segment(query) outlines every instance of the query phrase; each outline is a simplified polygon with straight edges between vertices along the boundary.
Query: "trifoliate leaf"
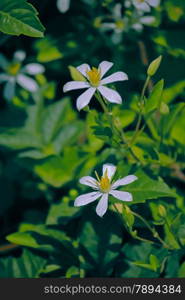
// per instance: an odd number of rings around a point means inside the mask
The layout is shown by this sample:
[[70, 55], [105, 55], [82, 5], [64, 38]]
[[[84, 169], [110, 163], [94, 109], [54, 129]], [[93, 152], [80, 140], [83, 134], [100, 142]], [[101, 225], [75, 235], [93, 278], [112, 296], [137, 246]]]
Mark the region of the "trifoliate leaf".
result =
[[21, 34], [32, 37], [43, 37], [44, 28], [37, 17], [38, 13], [34, 7], [29, 3], [26, 2], [26, 0], [18, 0], [20, 1], [12, 0], [1, 0], [0, 7], [0, 31], [1, 31], [6, 34], [15, 35], [21, 35]]

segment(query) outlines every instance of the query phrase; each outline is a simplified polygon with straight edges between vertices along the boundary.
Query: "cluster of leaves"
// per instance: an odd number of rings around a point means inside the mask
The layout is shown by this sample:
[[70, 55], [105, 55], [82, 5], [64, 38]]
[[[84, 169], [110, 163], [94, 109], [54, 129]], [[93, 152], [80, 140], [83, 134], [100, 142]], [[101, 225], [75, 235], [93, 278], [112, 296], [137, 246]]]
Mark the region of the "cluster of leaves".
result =
[[[16, 94], [7, 104], [2, 93], [0, 115], [0, 190], [1, 194], [0, 213], [2, 227], [0, 246], [0, 277], [106, 277], [185, 277], [184, 248], [185, 242], [184, 175], [185, 117], [185, 105], [182, 99], [184, 92], [185, 83], [182, 79], [184, 53], [181, 35], [183, 20], [184, 0], [167, 0], [152, 12], [156, 19], [156, 24], [150, 28], [145, 28], [143, 32], [136, 32], [129, 28], [120, 32], [116, 48], [111, 32], [102, 30], [103, 20], [110, 20], [110, 13], [118, 2], [124, 7], [126, 1], [103, 0], [101, 4], [96, 0], [66, 1], [58, 0], [55, 7], [44, 0], [44, 8], [40, 1], [33, 1], [38, 10], [47, 29], [46, 37], [34, 40], [23, 37], [15, 40], [6, 35], [0, 36], [3, 52], [12, 58], [12, 52], [18, 48], [16, 43], [18, 39], [20, 48], [25, 48], [28, 62], [36, 61], [45, 65], [46, 73], [34, 75], [39, 88], [36, 93], [31, 93], [20, 87], [16, 87]], [[119, 91], [126, 100], [121, 106], [110, 105], [118, 131], [114, 130], [109, 123], [109, 116], [103, 114], [96, 100], [92, 101], [91, 108], [79, 114], [75, 110], [75, 106], [70, 98], [61, 98], [62, 86], [69, 78], [68, 65], [76, 65], [85, 62], [95, 65], [105, 59], [114, 61], [115, 69], [124, 70], [129, 76], [128, 85], [118, 86]], [[78, 184], [79, 177], [90, 175], [96, 170], [100, 170], [104, 162], [114, 163], [118, 167], [117, 178], [133, 173], [140, 179], [124, 189], [132, 194], [134, 201], [127, 206], [112, 198], [106, 215], [101, 219], [95, 213], [94, 204], [81, 208], [74, 207], [74, 199], [81, 193], [89, 191]], [[43, 37], [43, 27], [38, 19], [36, 9], [25, 0], [2, 0], [0, 6], [0, 29], [3, 33], [17, 35], [23, 34], [32, 37]], [[153, 78], [154, 71], [151, 66], [148, 70], [148, 90], [143, 98], [139, 96], [142, 84], [145, 79], [148, 62], [148, 47], [150, 58], [163, 54], [164, 59], [158, 72]], [[129, 18], [128, 9], [123, 9], [122, 14]], [[124, 131], [125, 144], [119, 133]], [[124, 221], [124, 227], [118, 215], [118, 210]], [[65, 28], [57, 25], [61, 22], [65, 23]], [[74, 69], [70, 67], [71, 74]]]

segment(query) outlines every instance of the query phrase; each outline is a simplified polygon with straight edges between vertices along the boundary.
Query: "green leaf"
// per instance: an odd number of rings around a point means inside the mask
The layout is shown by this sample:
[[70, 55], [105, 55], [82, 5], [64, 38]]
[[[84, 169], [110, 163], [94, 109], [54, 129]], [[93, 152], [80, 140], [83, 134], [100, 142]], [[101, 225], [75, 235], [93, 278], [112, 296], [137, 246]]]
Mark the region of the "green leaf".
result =
[[25, 1], [27, 0], [18, 0], [20, 1], [12, 0], [1, 0], [0, 7], [0, 31], [1, 31], [6, 34], [15, 35], [19, 35], [23, 34], [32, 37], [43, 37], [44, 28], [40, 22], [37, 16], [38, 14], [35, 8], [30, 4]]
[[91, 110], [87, 115], [86, 124], [85, 124], [86, 126], [84, 131], [87, 136], [88, 144], [87, 142], [84, 146], [83, 144], [83, 148], [86, 152], [90, 152], [94, 153], [99, 150], [100, 150], [104, 143], [104, 142], [94, 135], [94, 132], [93, 127], [97, 125], [96, 120], [98, 116], [98, 112], [94, 110]]
[[180, 18], [184, 15], [185, 9], [184, 1], [182, 0], [175, 0], [177, 1], [171, 0], [167, 0], [169, 1], [165, 1], [164, 6], [167, 12], [169, 19], [175, 22], [178, 22]]
[[0, 144], [2, 145], [10, 148], [16, 150], [22, 149], [30, 147], [38, 147], [40, 146], [40, 142], [38, 138], [30, 134], [31, 133], [21, 129], [15, 129], [11, 128], [13, 129], [8, 130], [3, 133], [0, 134]]
[[71, 266], [67, 271], [65, 275], [65, 278], [69, 278], [78, 277], [79, 279], [79, 268], [75, 266]]
[[46, 263], [46, 259], [45, 259], [40, 256], [35, 255], [30, 251], [28, 249], [24, 249], [24, 250], [21, 256], [17, 257], [5, 257], [7, 258], [0, 259], [0, 267], [1, 271], [0, 274], [0, 278], [38, 278], [42, 270]]
[[72, 144], [77, 141], [78, 138], [82, 132], [83, 126], [84, 124], [80, 121], [76, 121], [72, 123], [64, 126], [60, 131], [53, 142], [54, 147], [56, 152], [59, 153], [62, 151], [65, 146], [68, 146]]
[[150, 265], [151, 265], [154, 271], [158, 271], [156, 270], [160, 267], [160, 263], [157, 257], [158, 256], [156, 256], [152, 254], [150, 254], [149, 261], [150, 261]]
[[185, 145], [185, 133], [184, 135], [185, 129], [185, 107], [183, 107], [183, 108], [179, 114], [178, 115], [178, 119], [177, 117], [173, 125], [171, 132], [171, 138], [172, 138], [180, 143], [180, 144]]
[[143, 263], [139, 261], [136, 261], [132, 263], [133, 265], [143, 268], [150, 270], [155, 271], [153, 268], [153, 266], [149, 264]]
[[167, 185], [160, 177], [159, 181], [154, 180], [149, 177], [142, 171], [138, 171], [134, 174], [138, 177], [138, 180], [137, 180], [131, 184], [127, 185], [129, 186], [124, 187], [124, 191], [128, 191], [128, 192], [132, 193], [134, 201], [129, 203], [132, 204], [130, 205], [137, 203], [144, 202], [148, 199], [156, 199], [162, 197], [176, 197], [176, 195]]
[[96, 126], [94, 126], [92, 127], [94, 131], [94, 135], [96, 135], [96, 137], [106, 142], [110, 142], [112, 137], [112, 132], [111, 128], [106, 126], [107, 127]]
[[[52, 260], [52, 264], [58, 264], [57, 257], [60, 257], [60, 263], [62, 258], [62, 267], [68, 267], [72, 264], [77, 265], [78, 263], [78, 254], [76, 250], [76, 245], [60, 228], [42, 225], [24, 224], [20, 227], [20, 231], [9, 235], [5, 238], [9, 241], [15, 244], [28, 247], [38, 251], [43, 255], [47, 255], [49, 257], [51, 255], [56, 258], [56, 261]], [[50, 261], [47, 262], [50, 264]]]
[[151, 254], [150, 253], [149, 260], [149, 264], [148, 264], [141, 262], [137, 261], [133, 262], [134, 265], [144, 268], [151, 270], [155, 272], [157, 272], [158, 269], [160, 265], [160, 263], [158, 259], [155, 255]]
[[35, 47], [38, 52], [37, 55], [37, 60], [42, 63], [54, 61], [63, 57], [63, 55], [58, 48], [56, 44], [56, 41], [48, 37], [44, 38], [37, 41], [36, 40]]
[[45, 268], [44, 267], [41, 271], [41, 273], [43, 273], [47, 274], [58, 270], [61, 268], [59, 265], [50, 264], [52, 265], [46, 265]]
[[65, 98], [61, 100], [46, 107], [42, 115], [42, 118], [41, 131], [43, 135], [45, 142], [48, 143], [52, 141], [56, 136], [64, 125], [71, 123], [71, 121], [75, 120], [76, 115], [74, 111], [72, 109], [69, 98]]
[[160, 106], [161, 99], [164, 85], [164, 81], [163, 79], [159, 81], [154, 87], [150, 96], [146, 102], [145, 108], [145, 112], [148, 113], [152, 111]]
[[81, 211], [81, 209], [77, 207], [74, 207], [74, 202], [67, 202], [67, 203], [62, 200], [58, 203], [51, 205], [46, 221], [46, 225], [66, 224], [70, 221], [76, 216], [78, 215], [79, 211]]
[[20, 154], [20, 157], [27, 157], [35, 159], [41, 159], [54, 154], [59, 153], [66, 145], [70, 145], [77, 141], [83, 129], [83, 125], [82, 121], [75, 121], [76, 117], [75, 113], [72, 109], [69, 99], [65, 98], [57, 102], [46, 107], [44, 107], [43, 100], [40, 96], [35, 105], [31, 105], [27, 107], [27, 118], [25, 122], [25, 125], [19, 128], [12, 128], [7, 130], [3, 130], [0, 134], [0, 144], [4, 146], [8, 147], [14, 150], [27, 150]]
[[6, 238], [9, 242], [19, 245], [24, 246], [49, 252], [58, 251], [56, 244], [53, 240], [57, 240], [61, 243], [66, 247], [68, 247], [70, 243], [70, 239], [61, 230], [54, 229], [50, 227], [44, 226], [46, 225], [23, 224], [20, 227], [19, 232], [16, 232], [8, 235]]
[[170, 103], [171, 102], [178, 96], [179, 96], [184, 92], [185, 88], [185, 80], [181, 80], [183, 81], [178, 82], [173, 85], [169, 87], [164, 89], [163, 93], [163, 97], [162, 97], [164, 102], [166, 103]]
[[80, 155], [77, 149], [72, 147], [70, 148], [65, 148], [64, 153], [62, 156], [55, 156], [47, 158], [44, 162], [40, 162], [40, 164], [36, 164], [34, 168], [35, 173], [42, 178], [42, 180], [51, 185], [55, 187], [59, 187], [65, 184], [71, 180], [74, 176], [74, 173], [77, 167], [86, 159], [85, 155], [81, 156]]
[[123, 255], [124, 259], [122, 263], [120, 262], [118, 266], [117, 265], [117, 270], [116, 277], [122, 277], [126, 278], [135, 277], [140, 278], [144, 277], [145, 278], [149, 278], [153, 277], [154, 278], [159, 276], [159, 271], [155, 272], [153, 267], [151, 264], [151, 260], [154, 264], [153, 260], [156, 260], [152, 257], [155, 256], [159, 258], [161, 264], [164, 259], [168, 254], [167, 250], [163, 248], [161, 249], [153, 247], [151, 244], [147, 243], [143, 243], [137, 244], [128, 243], [123, 246], [121, 253]]
[[178, 271], [178, 278], [185, 278], [185, 262], [183, 262]]
[[7, 236], [6, 239], [10, 242], [15, 244], [22, 245], [34, 248], [38, 248], [39, 246], [33, 237], [28, 233], [24, 233], [20, 232], [22, 233], [16, 232], [18, 233], [14, 233]]
[[169, 136], [173, 127], [177, 120], [178, 123], [178, 119], [179, 115], [181, 115], [185, 107], [185, 103], [178, 103], [180, 104], [173, 105], [172, 109], [170, 110], [170, 114], [165, 116], [163, 119], [163, 131], [165, 135]]
[[113, 270], [115, 262], [118, 259], [122, 244], [122, 232], [119, 221], [116, 214], [112, 214], [108, 215], [108, 212], [103, 218], [103, 223], [102, 219], [97, 216], [92, 212], [92, 208], [87, 208], [85, 213], [83, 215], [80, 226], [81, 230], [80, 229], [79, 239], [81, 254], [84, 258], [84, 262], [81, 267], [88, 271], [88, 276], [93, 277], [97, 276], [97, 277], [110, 276]]
[[113, 113], [116, 118], [116, 122], [118, 120], [119, 124], [120, 122], [120, 127], [124, 128], [128, 126], [133, 123], [136, 117], [136, 112], [132, 110], [128, 109], [120, 110], [119, 107], [115, 106], [113, 108]]

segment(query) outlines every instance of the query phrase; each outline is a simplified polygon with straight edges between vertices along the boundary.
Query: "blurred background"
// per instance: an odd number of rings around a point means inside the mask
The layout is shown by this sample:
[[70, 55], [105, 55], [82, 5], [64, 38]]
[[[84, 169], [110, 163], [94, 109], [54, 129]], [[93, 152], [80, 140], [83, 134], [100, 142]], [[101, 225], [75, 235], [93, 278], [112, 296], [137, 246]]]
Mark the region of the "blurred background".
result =
[[[168, 152], [163, 148], [168, 157], [163, 157], [160, 169], [153, 169], [149, 171], [166, 179], [171, 186], [179, 189], [178, 207], [184, 212], [183, 202], [185, 175], [183, 174], [184, 166], [185, 123], [183, 98], [185, 85], [184, 74], [185, 41], [184, 12], [185, 4], [183, 0], [162, 0], [156, 7], [145, 1], [149, 8], [144, 10], [137, 6], [137, 1], [105, 0], [73, 0], [69, 1], [43, 0], [29, 0], [39, 13], [39, 18], [46, 29], [43, 38], [32, 38], [24, 36], [15, 36], [0, 34], [0, 196], [0, 277], [37, 277], [41, 276], [66, 277], [84, 276], [151, 277], [165, 276], [170, 277], [180, 276], [178, 272], [185, 253], [174, 253], [169, 263], [165, 274], [131, 265], [130, 261], [147, 261], [150, 253], [163, 257], [167, 255], [164, 249], [157, 248], [152, 252], [152, 246], [130, 242], [130, 238], [125, 231], [123, 240], [119, 221], [111, 210], [102, 221], [96, 216], [92, 207], [81, 209], [73, 207], [73, 202], [78, 193], [86, 191], [78, 183], [79, 178], [92, 172], [96, 166], [99, 171], [104, 161], [119, 162], [119, 157], [99, 132], [99, 138], [93, 134], [92, 126], [96, 125], [102, 107], [95, 101], [91, 102], [92, 113], [83, 112], [77, 113], [75, 101], [80, 91], [63, 94], [63, 85], [71, 79], [68, 66], [78, 66], [84, 62], [97, 67], [102, 60], [112, 61], [114, 65], [111, 71], [122, 71], [128, 74], [129, 80], [116, 86], [124, 101], [118, 113], [127, 132], [134, 130], [136, 121], [136, 101], [145, 80], [147, 67], [152, 60], [162, 54], [163, 59], [159, 70], [150, 83], [149, 91], [160, 78], [165, 79], [164, 102], [170, 106], [170, 114], [165, 118], [166, 123], [178, 115], [178, 119], [171, 129], [168, 139], [173, 141]], [[176, 169], [169, 171], [168, 166], [170, 158], [175, 163], [177, 156], [182, 165], [181, 171]], [[156, 159], [149, 145], [149, 150], [145, 156]], [[152, 209], [146, 206], [145, 215], [150, 218]], [[132, 162], [124, 170], [125, 175], [132, 166]], [[10, 236], [16, 231], [24, 234]], [[173, 215], [176, 212], [172, 206]]]

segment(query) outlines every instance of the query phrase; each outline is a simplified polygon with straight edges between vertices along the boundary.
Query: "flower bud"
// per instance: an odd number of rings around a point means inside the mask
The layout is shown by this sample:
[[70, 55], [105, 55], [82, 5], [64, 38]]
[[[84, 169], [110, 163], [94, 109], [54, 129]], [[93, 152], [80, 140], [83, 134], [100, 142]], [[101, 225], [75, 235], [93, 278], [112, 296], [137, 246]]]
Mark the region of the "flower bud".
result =
[[159, 56], [158, 58], [151, 62], [148, 68], [147, 73], [148, 76], [153, 76], [157, 71], [160, 65], [162, 58], [162, 56]]
[[72, 66], [67, 67], [69, 68], [70, 74], [73, 80], [76, 81], [86, 81], [85, 77], [78, 71], [78, 69]]
[[162, 205], [160, 204], [158, 207], [158, 212], [161, 217], [165, 218], [167, 213], [166, 210], [166, 208]]
[[161, 102], [160, 109], [159, 109], [161, 114], [165, 114], [163, 115], [169, 114], [169, 107], [165, 102]]

